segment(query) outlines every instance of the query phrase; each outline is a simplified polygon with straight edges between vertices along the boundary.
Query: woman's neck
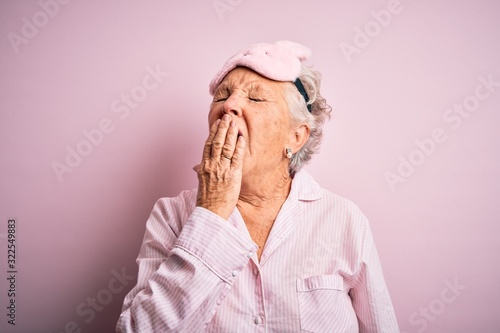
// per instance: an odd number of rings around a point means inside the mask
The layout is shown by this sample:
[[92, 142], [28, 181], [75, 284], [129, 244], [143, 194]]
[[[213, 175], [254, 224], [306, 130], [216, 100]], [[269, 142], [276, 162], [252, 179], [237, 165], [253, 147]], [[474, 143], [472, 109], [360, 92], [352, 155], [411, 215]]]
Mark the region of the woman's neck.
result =
[[287, 170], [280, 174], [276, 172], [258, 177], [252, 178], [248, 177], [243, 180], [242, 186], [237, 204], [237, 207], [246, 225], [252, 239], [258, 246], [257, 256], [259, 261], [263, 252], [265, 244], [269, 235], [275, 220], [282, 206], [290, 193], [292, 180]]
[[285, 170], [280, 170], [272, 171], [266, 174], [262, 174], [246, 177], [243, 179], [238, 202], [241, 204], [253, 206], [255, 208], [269, 208], [282, 205], [288, 196], [291, 188], [292, 179], [287, 169]]

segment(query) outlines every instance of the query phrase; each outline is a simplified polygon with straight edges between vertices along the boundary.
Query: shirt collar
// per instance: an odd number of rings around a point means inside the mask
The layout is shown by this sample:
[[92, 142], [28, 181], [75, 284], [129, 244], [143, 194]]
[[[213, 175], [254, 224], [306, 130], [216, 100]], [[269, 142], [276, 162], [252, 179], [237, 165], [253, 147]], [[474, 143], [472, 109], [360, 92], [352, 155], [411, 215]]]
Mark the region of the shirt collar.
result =
[[314, 179], [308, 172], [304, 170], [299, 170], [295, 175], [292, 182], [291, 195], [296, 196], [298, 200], [305, 201], [314, 201], [320, 199], [322, 196], [323, 189], [319, 185]]

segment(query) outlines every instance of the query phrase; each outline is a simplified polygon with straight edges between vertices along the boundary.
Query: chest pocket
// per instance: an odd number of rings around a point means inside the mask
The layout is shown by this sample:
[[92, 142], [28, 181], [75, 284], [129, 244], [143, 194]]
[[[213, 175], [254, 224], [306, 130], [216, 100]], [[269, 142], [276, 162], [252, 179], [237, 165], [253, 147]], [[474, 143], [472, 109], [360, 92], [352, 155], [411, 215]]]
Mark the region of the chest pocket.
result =
[[347, 290], [344, 290], [344, 282], [341, 276], [337, 275], [319, 275], [297, 280], [297, 294], [299, 303], [300, 321], [301, 329], [308, 332], [358, 332], [358, 328], [356, 316], [352, 307], [352, 304]]

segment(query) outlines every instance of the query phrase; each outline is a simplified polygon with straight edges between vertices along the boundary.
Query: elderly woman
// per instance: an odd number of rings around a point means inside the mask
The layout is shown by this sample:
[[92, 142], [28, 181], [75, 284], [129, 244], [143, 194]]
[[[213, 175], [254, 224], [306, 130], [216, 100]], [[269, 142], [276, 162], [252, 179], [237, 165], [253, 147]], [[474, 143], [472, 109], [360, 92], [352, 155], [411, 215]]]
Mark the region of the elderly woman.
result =
[[282, 41], [271, 44], [254, 44], [229, 59], [210, 84], [210, 92], [213, 96], [208, 117], [210, 131], [203, 149], [202, 162], [194, 168], [198, 175], [199, 185], [197, 190], [185, 191], [175, 198], [164, 198], [157, 202], [147, 223], [145, 237], [137, 260], [139, 267], [138, 283], [126, 297], [117, 328], [120, 332], [398, 332], [397, 324], [367, 220], [353, 203], [321, 188], [302, 167], [318, 150], [322, 134], [321, 127], [331, 110], [319, 92], [320, 78], [318, 73], [301, 64], [311, 54], [308, 48], [295, 43]]

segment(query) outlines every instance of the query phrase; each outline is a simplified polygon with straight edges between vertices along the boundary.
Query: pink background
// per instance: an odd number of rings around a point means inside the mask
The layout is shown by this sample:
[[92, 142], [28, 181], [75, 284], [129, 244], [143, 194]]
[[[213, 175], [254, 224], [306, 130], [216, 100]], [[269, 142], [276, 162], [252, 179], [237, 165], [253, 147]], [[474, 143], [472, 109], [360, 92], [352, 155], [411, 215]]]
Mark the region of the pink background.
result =
[[[324, 74], [323, 93], [334, 109], [334, 117], [326, 126], [322, 151], [307, 167], [322, 186], [355, 201], [369, 217], [402, 332], [497, 332], [500, 325], [498, 301], [500, 297], [499, 232], [500, 159], [499, 155], [500, 87], [479, 88], [481, 100], [473, 98], [481, 77], [500, 83], [500, 1], [447, 0], [353, 1], [220, 0], [190, 1], [73, 1], [55, 6], [55, 0], [0, 2], [0, 132], [1, 292], [0, 332], [112, 332], [125, 295], [135, 282], [115, 280], [116, 271], [134, 277], [137, 272], [135, 263], [147, 219], [155, 200], [197, 186], [192, 166], [200, 160], [202, 146], [207, 134], [208, 82], [226, 58], [249, 43], [287, 39], [308, 45], [314, 53], [309, 62]], [[6, 237], [8, 217], [17, 219], [17, 326], [7, 325]], [[58, 178], [51, 164], [65, 162], [68, 147], [75, 148], [88, 149], [80, 164]], [[397, 175], [401, 157], [419, 164], [391, 188], [385, 177], [387, 172]], [[83, 131], [95, 129], [106, 118], [112, 131], [96, 137], [95, 145], [85, 147]], [[140, 87], [149, 70], [157, 68], [169, 75], [148, 92]], [[447, 110], [466, 101], [473, 110], [460, 124]], [[122, 95], [133, 92], [141, 99], [124, 120]], [[440, 128], [444, 142], [428, 145], [434, 128]], [[381, 27], [372, 12], [390, 13], [394, 11]], [[346, 56], [340, 45], [359, 46], [356, 53]], [[96, 298], [106, 303], [91, 311], [88, 301]], [[428, 156], [419, 151], [415, 139], [427, 143]], [[35, 20], [37, 33], [22, 27]], [[111, 106], [117, 99], [122, 111], [115, 113]], [[363, 40], [359, 35], [366, 27], [371, 35]], [[18, 44], [11, 41], [16, 33]]]

